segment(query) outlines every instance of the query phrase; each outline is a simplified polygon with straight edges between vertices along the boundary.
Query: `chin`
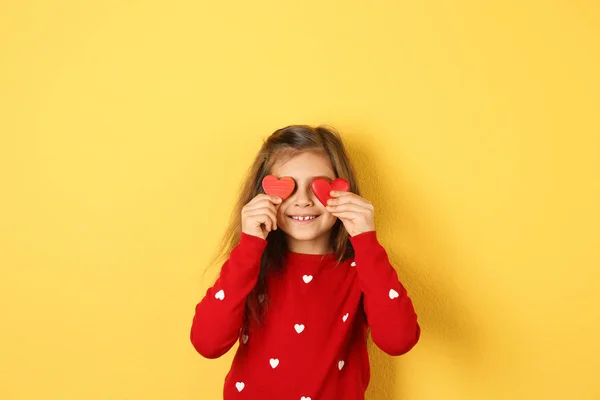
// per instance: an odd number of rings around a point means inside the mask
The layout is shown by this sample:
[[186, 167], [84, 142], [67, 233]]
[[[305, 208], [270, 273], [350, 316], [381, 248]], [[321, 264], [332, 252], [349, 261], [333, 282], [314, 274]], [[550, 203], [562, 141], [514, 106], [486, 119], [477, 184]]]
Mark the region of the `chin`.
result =
[[287, 235], [295, 240], [302, 241], [311, 241], [320, 239], [329, 234], [335, 223], [335, 219], [330, 218], [326, 215], [321, 214], [319, 217], [320, 221], [316, 221], [310, 224], [297, 224], [291, 221], [288, 216], [283, 219], [278, 219], [278, 227]]
[[286, 232], [289, 236], [296, 240], [303, 241], [309, 241], [314, 240], [320, 237], [322, 235], [313, 234], [315, 233], [299, 232], [301, 233], [295, 232]]
[[287, 226], [282, 228], [282, 229], [287, 235], [296, 240], [303, 241], [310, 241], [315, 240], [321, 238], [329, 233], [331, 228], [327, 229], [323, 228], [315, 230], [316, 229], [306, 229], [306, 230], [296, 227], [291, 226]]

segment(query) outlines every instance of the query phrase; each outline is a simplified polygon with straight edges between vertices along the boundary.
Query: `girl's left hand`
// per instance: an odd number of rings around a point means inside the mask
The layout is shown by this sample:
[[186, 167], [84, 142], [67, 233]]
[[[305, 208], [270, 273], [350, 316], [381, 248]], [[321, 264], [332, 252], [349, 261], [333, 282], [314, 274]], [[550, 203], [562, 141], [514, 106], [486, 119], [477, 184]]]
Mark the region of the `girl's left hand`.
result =
[[374, 207], [369, 201], [351, 192], [337, 191], [331, 191], [330, 195], [334, 198], [328, 200], [326, 208], [328, 212], [340, 219], [351, 237], [362, 233], [375, 230], [374, 221]]

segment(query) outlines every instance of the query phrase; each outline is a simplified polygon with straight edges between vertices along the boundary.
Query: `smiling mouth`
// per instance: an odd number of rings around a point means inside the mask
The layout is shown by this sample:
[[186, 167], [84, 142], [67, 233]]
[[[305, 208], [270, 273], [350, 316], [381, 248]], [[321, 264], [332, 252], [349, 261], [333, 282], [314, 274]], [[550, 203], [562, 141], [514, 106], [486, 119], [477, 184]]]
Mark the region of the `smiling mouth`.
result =
[[308, 221], [316, 219], [320, 215], [291, 215], [287, 217], [297, 221]]

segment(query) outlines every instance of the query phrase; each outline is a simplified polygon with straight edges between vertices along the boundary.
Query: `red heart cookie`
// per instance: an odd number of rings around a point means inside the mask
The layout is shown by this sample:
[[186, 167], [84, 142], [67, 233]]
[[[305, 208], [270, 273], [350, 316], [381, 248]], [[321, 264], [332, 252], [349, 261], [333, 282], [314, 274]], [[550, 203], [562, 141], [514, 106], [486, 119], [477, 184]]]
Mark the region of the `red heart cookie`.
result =
[[262, 186], [266, 194], [273, 196], [278, 196], [284, 200], [291, 195], [294, 190], [295, 186], [295, 181], [290, 177], [284, 177], [279, 179], [273, 175], [268, 175], [263, 178], [262, 182]]
[[322, 204], [326, 206], [328, 201], [331, 197], [329, 192], [333, 190], [338, 191], [348, 191], [350, 188], [348, 181], [342, 178], [338, 178], [330, 183], [327, 179], [323, 178], [315, 178], [312, 183], [311, 187], [313, 192]]

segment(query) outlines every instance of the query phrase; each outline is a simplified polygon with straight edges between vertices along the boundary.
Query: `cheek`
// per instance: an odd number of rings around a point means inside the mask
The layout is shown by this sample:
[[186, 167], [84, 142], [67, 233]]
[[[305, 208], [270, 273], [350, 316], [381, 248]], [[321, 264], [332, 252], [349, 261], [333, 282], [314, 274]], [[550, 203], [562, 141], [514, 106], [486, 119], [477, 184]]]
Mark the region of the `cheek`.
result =
[[287, 218], [285, 214], [285, 211], [280, 207], [277, 212], [277, 220], [278, 222], [285, 221]]
[[322, 214], [323, 221], [322, 221], [324, 226], [328, 228], [332, 227], [335, 223], [337, 219], [338, 218], [334, 216], [330, 213], [326, 211]]

